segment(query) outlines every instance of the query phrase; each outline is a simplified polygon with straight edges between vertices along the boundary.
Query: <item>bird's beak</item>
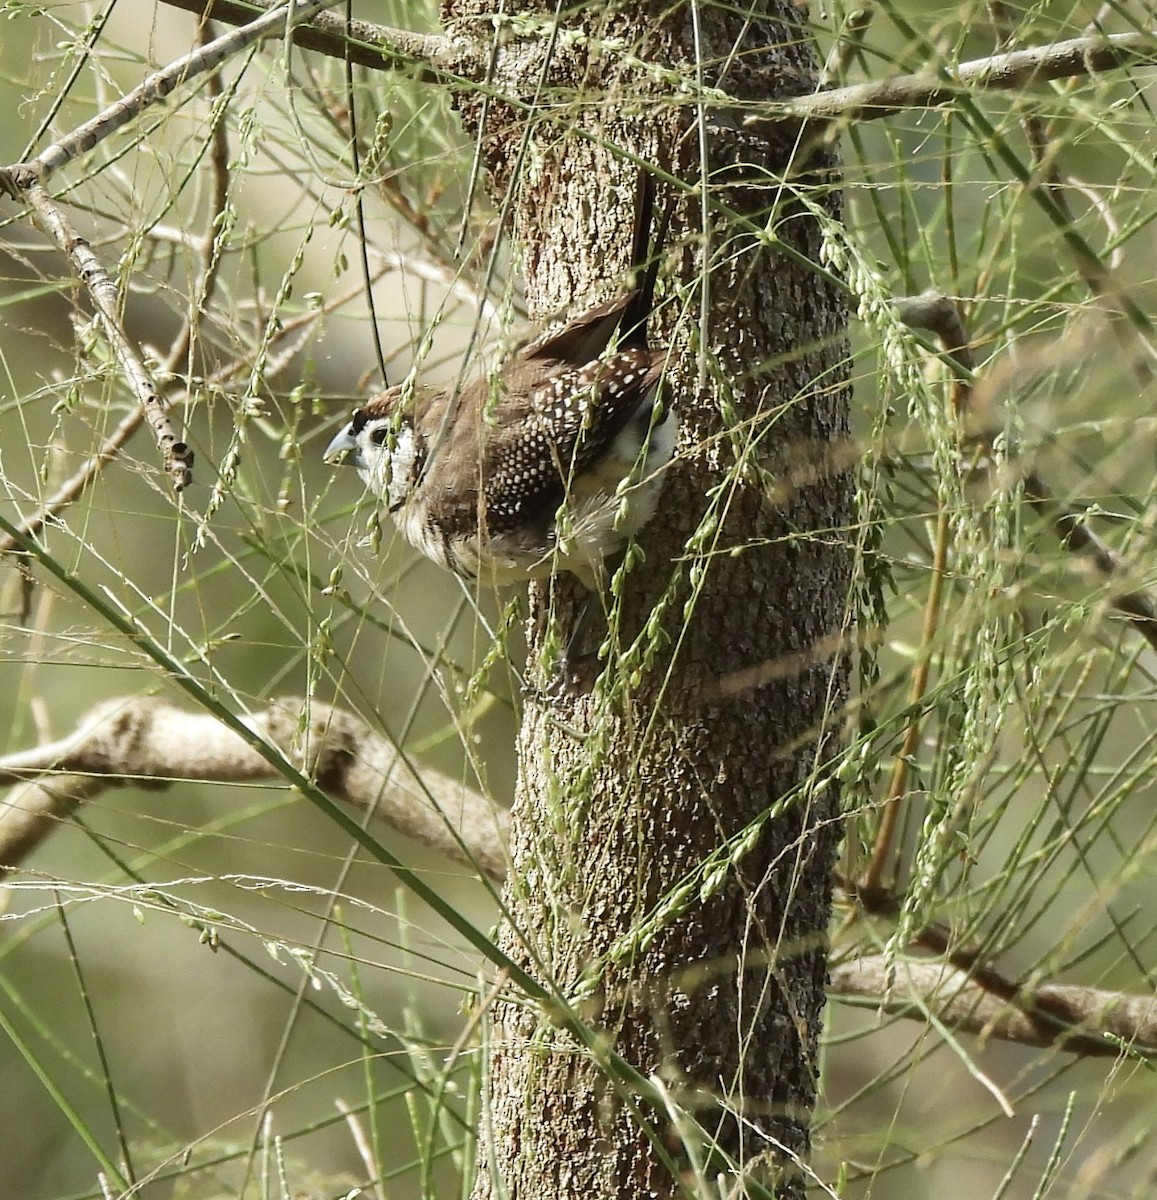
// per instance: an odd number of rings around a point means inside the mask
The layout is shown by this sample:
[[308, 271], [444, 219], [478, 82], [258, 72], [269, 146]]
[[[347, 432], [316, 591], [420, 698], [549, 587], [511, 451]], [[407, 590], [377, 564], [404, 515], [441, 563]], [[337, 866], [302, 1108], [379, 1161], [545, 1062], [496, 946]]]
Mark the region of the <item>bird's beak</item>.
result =
[[356, 459], [357, 443], [351, 431], [351, 425], [347, 424], [335, 437], [328, 446], [323, 456], [324, 462], [332, 464], [356, 465]]

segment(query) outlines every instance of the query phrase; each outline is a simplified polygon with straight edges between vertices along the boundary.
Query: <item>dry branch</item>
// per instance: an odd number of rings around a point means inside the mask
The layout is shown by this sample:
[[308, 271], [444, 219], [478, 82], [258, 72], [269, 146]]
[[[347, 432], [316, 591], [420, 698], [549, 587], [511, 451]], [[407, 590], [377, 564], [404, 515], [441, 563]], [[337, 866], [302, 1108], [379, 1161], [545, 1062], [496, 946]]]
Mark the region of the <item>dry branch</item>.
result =
[[[71, 810], [111, 787], [129, 785], [157, 791], [183, 779], [227, 784], [277, 780], [271, 765], [211, 716], [182, 710], [156, 698], [123, 698], [97, 705], [65, 739], [0, 757], [0, 786], [15, 785], [0, 805], [0, 861], [9, 871], [56, 829]], [[1052, 985], [1029, 988], [990, 984], [991, 972], [975, 966], [968, 970], [941, 960], [908, 960], [871, 955], [832, 967], [828, 994], [875, 1007], [890, 1014], [925, 1021], [930, 1013], [953, 1030], [1034, 1046], [1053, 1046], [1084, 1056], [1115, 1056], [1124, 1048], [1157, 1054], [1157, 999], [1083, 987]], [[506, 813], [463, 784], [424, 768], [420, 778], [401, 758], [396, 749], [355, 716], [327, 705], [313, 704], [303, 728], [301, 699], [283, 698], [246, 723], [290, 753], [330, 796], [370, 812], [397, 830], [499, 880], [506, 871]]]
[[[236, 783], [278, 779], [272, 767], [238, 736], [209, 715], [185, 711], [155, 698], [120, 698], [94, 707], [72, 734], [61, 740], [0, 758], [0, 785], [19, 784], [0, 805], [0, 863], [10, 870], [56, 828], [63, 816], [107, 788], [124, 784], [159, 789], [179, 780]], [[286, 697], [245, 721], [264, 738], [280, 748], [330, 796], [370, 812], [400, 831], [496, 879], [505, 873], [506, 814], [462, 783], [424, 768], [419, 777], [405, 762], [396, 748], [352, 714], [326, 705]]]
[[170, 418], [169, 407], [144, 360], [122, 326], [120, 294], [117, 287], [87, 241], [74, 230], [61, 209], [38, 180], [33, 179], [21, 194], [33, 210], [42, 229], [72, 261], [96, 308], [106, 337], [123, 376], [136, 399], [144, 419], [152, 429], [165, 471], [170, 477], [174, 490], [181, 492], [192, 483], [193, 450], [177, 435]]
[[[289, 35], [296, 46], [376, 70], [408, 65], [417, 68], [419, 79], [437, 78], [441, 69], [479, 78], [489, 54], [471, 39], [440, 34], [422, 34], [321, 11], [307, 21], [297, 21]], [[168, 6], [234, 25], [243, 25], [275, 7], [274, 0], [163, 0]]]
[[871, 955], [832, 967], [828, 994], [848, 999], [862, 998], [871, 1007], [895, 1015], [926, 1021], [930, 1014], [953, 1030], [1037, 1047], [1054, 1046], [1086, 1056], [1116, 1057], [1126, 1052], [1157, 1053], [1157, 998], [1151, 995], [1129, 995], [1087, 987], [1048, 985], [1018, 991], [1013, 1001], [982, 986], [975, 978], [945, 962], [904, 960]]
[[92, 149], [109, 135], [136, 118], [146, 109], [167, 97], [176, 87], [201, 74], [213, 71], [229, 58], [244, 49], [279, 32], [333, 4], [337, 0], [289, 0], [288, 4], [274, 6], [248, 24], [212, 40], [150, 75], [129, 93], [45, 149], [33, 159], [13, 165], [0, 172], [0, 188], [19, 200], [35, 182], [45, 183], [52, 173]]
[[[291, 27], [293, 22], [315, 14], [335, 0], [290, 0], [289, 4], [274, 9], [245, 26], [208, 42], [148, 77], [131, 92], [29, 160], [0, 169], [0, 191], [30, 206], [41, 228], [73, 263], [92, 299], [117, 362], [152, 430], [174, 490], [180, 493], [192, 483], [193, 451], [176, 433], [169, 416], [169, 408], [146, 365], [122, 327], [118, 289], [87, 241], [73, 229], [60, 206], [51, 197], [45, 185], [55, 171], [92, 149], [104, 139], [170, 94], [179, 85], [199, 74], [215, 71], [226, 59], [258, 41]], [[91, 464], [95, 472], [108, 459], [99, 453]], [[117, 432], [127, 438], [134, 427], [124, 426]], [[114, 440], [111, 453], [120, 448]]]
[[764, 122], [847, 121], [877, 119], [901, 112], [949, 104], [969, 90], [1021, 90], [1032, 84], [1069, 77], [1086, 75], [1131, 65], [1145, 65], [1157, 62], [1157, 31], [1146, 31], [1102, 36], [1081, 37], [1047, 45], [1002, 53], [954, 66], [944, 65], [940, 70], [895, 76], [774, 102], [747, 118], [747, 124], [756, 125]]
[[[935, 107], [953, 102], [961, 93], [972, 90], [1021, 90], [1034, 83], [1083, 76], [1129, 66], [1157, 64], [1157, 31], [1144, 30], [1110, 35], [1097, 34], [993, 55], [954, 66], [825, 90], [767, 103], [751, 113], [752, 104], [730, 99], [714, 88], [709, 94], [685, 93], [684, 103], [749, 109], [746, 124], [872, 120], [909, 110]], [[305, 48], [371, 68], [386, 69], [401, 65], [419, 68], [422, 78], [436, 78], [444, 72], [454, 73], [461, 79], [478, 81], [488, 59], [494, 26], [487, 22], [485, 36], [476, 40], [458, 35], [425, 35], [362, 21], [347, 21], [339, 15], [322, 13], [308, 21], [300, 21], [292, 31], [292, 41]], [[164, 0], [168, 5], [234, 24], [247, 21], [270, 8], [273, 0]]]

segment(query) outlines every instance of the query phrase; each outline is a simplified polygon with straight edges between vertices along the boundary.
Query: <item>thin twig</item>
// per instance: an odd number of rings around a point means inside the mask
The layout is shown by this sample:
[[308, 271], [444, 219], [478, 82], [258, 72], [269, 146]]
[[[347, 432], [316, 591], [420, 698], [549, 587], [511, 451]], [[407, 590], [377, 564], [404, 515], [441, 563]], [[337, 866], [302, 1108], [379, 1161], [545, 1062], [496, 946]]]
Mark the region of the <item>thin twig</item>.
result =
[[[1106, 582], [1122, 579], [1128, 572], [1120, 556], [1099, 537], [1089, 524], [1087, 514], [1060, 501], [1036, 469], [1028, 469], [1022, 476], [1025, 495], [1036, 511], [1048, 519], [1062, 545], [1091, 564]], [[899, 315], [906, 324], [932, 332], [961, 372], [972, 373], [974, 364], [958, 309], [950, 298], [931, 292], [922, 296], [898, 301]], [[1149, 593], [1141, 589], [1130, 589], [1110, 596], [1110, 603], [1153, 648], [1157, 650], [1157, 606]], [[991, 440], [984, 439], [985, 448], [991, 453]]]
[[[227, 122], [220, 102], [225, 93], [220, 70], [210, 72], [206, 85], [212, 122], [209, 141], [208, 165], [210, 203], [205, 236], [200, 239], [200, 273], [191, 292], [191, 297], [181, 334], [171, 348], [163, 370], [166, 375], [175, 372], [194, 346], [194, 338], [202, 316], [208, 311], [217, 287], [223, 257], [221, 232], [229, 205], [230, 153]], [[213, 25], [207, 21], [197, 34], [204, 45], [213, 40]]]
[[[117, 362], [138, 403], [143, 420], [150, 425], [174, 490], [180, 493], [192, 483], [193, 452], [174, 430], [167, 404], [146, 365], [122, 327], [118, 289], [87, 241], [74, 231], [60, 206], [50, 197], [45, 184], [54, 171], [86, 152], [195, 75], [214, 71], [231, 55], [317, 12], [335, 0], [292, 0], [245, 26], [206, 43], [147, 78], [136, 89], [28, 161], [0, 170], [0, 189], [29, 205], [42, 229], [72, 262], [93, 300]], [[54, 498], [60, 507], [76, 498], [142, 422], [125, 419], [115, 433]]]
[[[115, 457], [144, 421], [144, 411], [136, 407], [127, 415], [103, 444], [84, 464], [29, 516], [17, 525], [18, 532], [25, 537], [34, 537], [80, 496], [107, 463]], [[286, 320], [276, 333], [275, 344], [282, 348], [278, 353], [269, 357], [265, 372], [266, 380], [273, 379], [287, 368], [309, 336], [309, 327], [362, 294], [364, 285], [360, 282], [320, 308], [307, 311]], [[208, 388], [223, 388], [247, 368], [248, 360], [235, 360], [216, 371], [205, 383]], [[22, 545], [14, 537], [0, 535], [0, 556], [19, 550]], [[178, 393], [170, 392], [170, 398], [175, 399]]]
[[36, 182], [45, 183], [54, 172], [74, 159], [90, 151], [101, 141], [139, 116], [145, 109], [167, 97], [176, 87], [201, 74], [214, 71], [230, 57], [244, 49], [314, 15], [337, 0], [289, 0], [249, 23], [207, 43], [149, 76], [128, 94], [78, 127], [59, 141], [47, 147], [34, 158], [0, 170], [0, 189], [20, 200]]
[[[171, 349], [161, 373], [169, 375], [187, 354], [192, 343], [194, 320], [204, 311], [215, 289], [221, 259], [211, 234], [228, 203], [228, 146], [225, 122], [219, 118], [212, 129], [212, 152], [209, 157], [213, 203], [207, 222], [210, 235], [201, 240], [201, 276], [196, 288], [197, 300], [183, 324], [181, 332]], [[25, 536], [37, 536], [45, 524], [78, 499], [106, 466], [113, 461], [144, 421], [145, 410], [139, 406], [124, 417], [95, 453], [24, 521], [18, 527]], [[18, 548], [15, 540], [6, 536], [0, 539], [0, 556], [9, 554]], [[214, 71], [209, 80], [210, 96], [221, 94], [219, 74]]]
[[71, 261], [94, 302], [106, 336], [122, 374], [136, 398], [144, 418], [149, 423], [161, 453], [163, 466], [178, 493], [192, 482], [193, 450], [176, 435], [169, 414], [169, 408], [144, 361], [122, 327], [120, 316], [120, 293], [87, 241], [74, 231], [61, 209], [37, 180], [26, 188], [23, 194], [35, 213], [41, 227]]

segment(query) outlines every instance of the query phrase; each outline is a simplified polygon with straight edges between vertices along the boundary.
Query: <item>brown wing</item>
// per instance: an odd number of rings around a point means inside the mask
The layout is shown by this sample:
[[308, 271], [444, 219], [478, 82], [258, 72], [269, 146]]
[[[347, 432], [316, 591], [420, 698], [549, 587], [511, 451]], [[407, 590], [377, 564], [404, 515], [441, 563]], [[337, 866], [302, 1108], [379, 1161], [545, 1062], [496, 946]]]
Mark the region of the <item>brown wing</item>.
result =
[[519, 351], [510, 364], [520, 361], [539, 364], [538, 371], [555, 366], [579, 368], [598, 358], [607, 348], [636, 296], [634, 291], [595, 306], [573, 318], [565, 326], [547, 331]]
[[603, 460], [615, 439], [658, 384], [666, 352], [630, 348], [575, 368], [562, 367], [538, 378], [529, 388], [530, 405], [520, 404], [517, 415], [499, 397], [485, 438], [483, 470], [485, 516], [492, 533], [528, 523], [548, 523], [564, 500], [570, 479]]

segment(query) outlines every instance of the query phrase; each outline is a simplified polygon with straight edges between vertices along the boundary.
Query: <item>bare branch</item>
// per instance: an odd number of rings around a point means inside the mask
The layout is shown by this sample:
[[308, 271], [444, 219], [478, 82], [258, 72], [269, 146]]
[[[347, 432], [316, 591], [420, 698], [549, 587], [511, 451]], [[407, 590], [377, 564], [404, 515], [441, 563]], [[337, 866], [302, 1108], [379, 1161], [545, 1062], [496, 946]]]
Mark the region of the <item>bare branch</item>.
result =
[[[121, 326], [119, 291], [87, 241], [73, 230], [59, 205], [52, 200], [44, 185], [53, 172], [84, 153], [197, 74], [214, 71], [231, 55], [318, 12], [334, 0], [290, 0], [289, 5], [276, 7], [246, 26], [209, 41], [145, 79], [137, 88], [31, 160], [0, 170], [0, 189], [30, 205], [42, 229], [72, 261], [93, 300], [121, 371], [138, 401], [142, 417], [151, 426], [165, 469], [178, 493], [192, 484], [193, 450], [177, 436], [169, 416], [169, 408], [146, 365]], [[134, 432], [141, 419], [127, 418], [89, 462], [61, 490], [42, 511], [53, 511], [74, 499]]]
[[769, 103], [745, 119], [747, 125], [775, 122], [847, 121], [876, 119], [909, 109], [929, 108], [951, 103], [965, 90], [1020, 90], [1029, 85], [1067, 77], [1087, 75], [1132, 64], [1144, 65], [1157, 62], [1157, 32], [1146, 31], [1076, 38], [1043, 46], [1002, 53], [932, 72], [902, 75]]
[[61, 209], [51, 198], [41, 182], [33, 180], [22, 193], [33, 209], [43, 230], [71, 260], [94, 302], [107, 339], [123, 375], [137, 400], [144, 418], [149, 423], [162, 456], [162, 463], [176, 491], [180, 492], [192, 483], [193, 450], [178, 438], [169, 416], [169, 408], [143, 359], [122, 327], [120, 316], [120, 297], [117, 287], [87, 241], [74, 231]]
[[[292, 30], [291, 39], [297, 46], [373, 69], [407, 66], [418, 68], [418, 78], [425, 80], [437, 79], [443, 69], [464, 74], [468, 78], [480, 77], [486, 61], [486, 52], [471, 39], [438, 34], [425, 34], [344, 17], [321, 11], [307, 21], [299, 21]], [[274, 6], [274, 0], [163, 0], [169, 6], [235, 25], [245, 24]]]
[[834, 997], [863, 999], [873, 1008], [895, 1015], [926, 1021], [930, 1013], [956, 1032], [966, 1032], [1033, 1046], [1055, 1046], [1087, 1056], [1117, 1057], [1127, 1050], [1148, 1055], [1157, 1053], [1157, 999], [1150, 995], [1130, 995], [1085, 987], [1050, 985], [1020, 990], [1013, 1001], [983, 987], [974, 977], [944, 962], [897, 959], [879, 954], [832, 966], [828, 991]]
[[[0, 786], [28, 780], [0, 803], [0, 864], [11, 870], [76, 807], [109, 787], [127, 784], [158, 789], [180, 780], [235, 783], [277, 779], [273, 767], [237, 735], [208, 715], [186, 711], [154, 698], [122, 698], [97, 705], [68, 738], [0, 758]], [[244, 722], [300, 764], [329, 796], [369, 811], [400, 831], [498, 880], [505, 873], [506, 814], [460, 782], [426, 769], [416, 775], [391, 744], [347, 711], [286, 697]]]
[[[261, 756], [213, 718], [146, 697], [112, 700], [95, 707], [69, 737], [0, 758], [0, 785], [18, 784], [0, 805], [0, 862], [11, 871], [79, 805], [111, 787], [126, 785], [159, 790], [181, 780], [234, 783], [276, 780], [276, 773]], [[1142, 1053], [1157, 1053], [1157, 999], [1073, 986], [1046, 985], [1031, 989], [992, 984], [989, 971], [941, 962], [870, 956], [832, 967], [828, 993], [850, 1000], [861, 1000], [894, 1015], [925, 1021], [930, 1012], [957, 1032], [973, 1033], [1034, 1046], [1055, 1046], [1085, 1056], [1117, 1056], [1124, 1046]], [[424, 769], [420, 778], [402, 761], [396, 749], [349, 712], [314, 703], [303, 728], [301, 699], [284, 698], [245, 723], [292, 754], [330, 796], [367, 810], [400, 831], [498, 880], [506, 873], [507, 814], [459, 782]]]
[[[169, 351], [162, 373], [168, 376], [188, 354], [193, 339], [194, 323], [206, 309], [216, 286], [221, 260], [211, 235], [225, 211], [228, 201], [228, 146], [225, 122], [218, 119], [211, 132], [211, 152], [208, 158], [212, 188], [212, 203], [206, 224], [209, 234], [200, 240], [201, 269], [195, 292], [196, 302], [191, 306], [179, 336]], [[97, 450], [30, 515], [21, 521], [17, 529], [28, 538], [37, 536], [45, 524], [77, 500], [110, 462], [114, 461], [145, 419], [145, 410], [139, 406], [125, 416]], [[20, 547], [14, 537], [0, 537], [0, 556], [11, 553]], [[213, 73], [209, 79], [210, 94], [215, 97], [221, 93], [220, 73]]]

